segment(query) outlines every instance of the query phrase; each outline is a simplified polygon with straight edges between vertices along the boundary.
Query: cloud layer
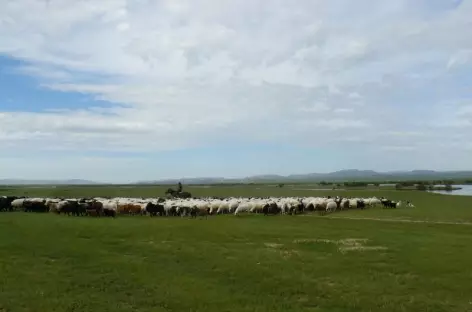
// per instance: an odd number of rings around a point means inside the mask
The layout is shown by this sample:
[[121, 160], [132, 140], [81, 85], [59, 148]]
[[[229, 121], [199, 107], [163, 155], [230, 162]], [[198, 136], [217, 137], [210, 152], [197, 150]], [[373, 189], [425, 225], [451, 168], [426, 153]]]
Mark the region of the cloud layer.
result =
[[[14, 75], [34, 77], [39, 87], [52, 92], [79, 93], [114, 105], [104, 108], [92, 102], [84, 102], [83, 108], [40, 111], [3, 111], [0, 103], [0, 142], [9, 158], [12, 151], [80, 151], [153, 152], [210, 146], [235, 142], [239, 144], [278, 144], [280, 148], [309, 147], [335, 148], [342, 151], [363, 150], [366, 156], [386, 159], [380, 166], [387, 169], [399, 166], [388, 162], [401, 159], [404, 168], [416, 163], [411, 157], [426, 159], [439, 152], [457, 158], [453, 165], [433, 160], [422, 162], [426, 166], [470, 168], [472, 124], [472, 21], [472, 1], [434, 0], [406, 1], [342, 0], [270, 1], [235, 1], [63, 0], [5, 0], [0, 3], [0, 54], [20, 61], [19, 65], [6, 69]], [[392, 153], [404, 155], [391, 158]]]

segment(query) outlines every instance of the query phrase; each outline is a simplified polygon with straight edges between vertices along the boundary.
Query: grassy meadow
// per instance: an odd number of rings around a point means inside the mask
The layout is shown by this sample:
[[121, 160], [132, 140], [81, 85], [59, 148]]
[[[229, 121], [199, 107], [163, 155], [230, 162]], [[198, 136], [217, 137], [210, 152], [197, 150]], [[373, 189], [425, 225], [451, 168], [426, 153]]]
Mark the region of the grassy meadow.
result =
[[[397, 200], [411, 200], [416, 208], [374, 209], [338, 212], [327, 216], [310, 215], [265, 217], [258, 215], [232, 216], [214, 216], [204, 219], [132, 217], [102, 218], [75, 217], [17, 212], [0, 214], [0, 311], [274, 311], [472, 311], [472, 248], [472, 226], [468, 224], [440, 224], [432, 221], [459, 222], [472, 222], [472, 197], [448, 196], [415, 191], [397, 191], [390, 189], [315, 190], [318, 186], [298, 185], [277, 188], [273, 186], [253, 185], [254, 186], [183, 187], [195, 196], [307, 196], [330, 195], [353, 196], [384, 196]], [[9, 194], [52, 197], [112, 196], [147, 197], [162, 196], [167, 187], [149, 186], [135, 187], [82, 186], [78, 187], [24, 187], [0, 189], [0, 195]], [[423, 223], [403, 222], [409, 220], [431, 222]]]

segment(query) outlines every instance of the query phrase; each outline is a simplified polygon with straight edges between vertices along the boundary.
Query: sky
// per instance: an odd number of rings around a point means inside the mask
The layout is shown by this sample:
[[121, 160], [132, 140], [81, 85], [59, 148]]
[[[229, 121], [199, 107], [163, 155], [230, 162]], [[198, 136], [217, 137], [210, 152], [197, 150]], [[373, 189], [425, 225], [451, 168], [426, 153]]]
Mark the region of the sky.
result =
[[472, 0], [302, 0], [296, 1], [274, 0], [99, 0], [1, 0], [0, 5], [0, 178], [37, 179], [87, 179], [105, 182], [120, 182], [191, 177], [243, 177], [251, 175], [327, 172], [345, 169], [400, 170], [426, 169], [443, 170], [472, 170], [472, 12]]

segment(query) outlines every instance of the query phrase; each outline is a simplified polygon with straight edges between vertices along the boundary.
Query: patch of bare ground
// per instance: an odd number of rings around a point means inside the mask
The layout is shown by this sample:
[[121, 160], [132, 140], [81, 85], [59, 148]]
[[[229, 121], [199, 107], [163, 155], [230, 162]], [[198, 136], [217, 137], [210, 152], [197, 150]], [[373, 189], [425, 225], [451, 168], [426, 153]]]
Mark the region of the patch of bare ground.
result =
[[327, 218], [334, 219], [339, 219], [358, 220], [362, 220], [379, 221], [388, 222], [409, 223], [419, 223], [434, 224], [455, 225], [466, 225], [471, 226], [472, 222], [465, 222], [467, 221], [462, 222], [442, 221], [419, 220], [414, 220], [402, 218], [383, 218], [361, 217], [346, 217], [334, 216], [330, 216]]
[[286, 260], [294, 256], [295, 255], [299, 255], [299, 251], [292, 249], [283, 249], [284, 245], [279, 243], [265, 243], [263, 244], [271, 250], [276, 251]]
[[265, 246], [271, 248], [278, 248], [283, 247], [283, 244], [275, 243], [264, 243]]
[[292, 241], [297, 244], [304, 243], [328, 243], [337, 245], [338, 249], [341, 253], [345, 253], [351, 251], [369, 251], [382, 250], [386, 250], [389, 248], [382, 246], [365, 246], [369, 239], [361, 238], [347, 238], [345, 239], [336, 240], [322, 239], [299, 239]]
[[281, 250], [280, 252], [281, 256], [285, 259], [288, 259], [296, 255], [297, 256], [299, 255], [299, 251], [293, 249], [291, 250]]

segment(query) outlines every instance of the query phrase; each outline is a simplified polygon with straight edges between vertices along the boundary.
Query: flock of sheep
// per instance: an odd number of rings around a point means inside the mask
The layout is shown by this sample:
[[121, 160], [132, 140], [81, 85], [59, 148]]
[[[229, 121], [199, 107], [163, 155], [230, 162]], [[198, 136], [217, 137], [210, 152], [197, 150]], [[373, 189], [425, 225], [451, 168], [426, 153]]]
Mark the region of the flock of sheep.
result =
[[[153, 198], [144, 199], [136, 198], [88, 198], [72, 199], [50, 198], [20, 198], [13, 196], [1, 196], [0, 201], [0, 211], [50, 212], [70, 215], [109, 216], [114, 217], [118, 214], [161, 216], [188, 216], [192, 217], [219, 214], [230, 214], [238, 215], [242, 213], [260, 213], [266, 215], [272, 215], [279, 214], [290, 215], [316, 211], [323, 213], [349, 209], [361, 209], [379, 206], [386, 208], [396, 208], [402, 205], [401, 201], [397, 202], [383, 198], [375, 198], [311, 197], [284, 197], [250, 198], [235, 197], [229, 198], [199, 198], [177, 199]], [[414, 207], [411, 203], [407, 202], [407, 206]]]

